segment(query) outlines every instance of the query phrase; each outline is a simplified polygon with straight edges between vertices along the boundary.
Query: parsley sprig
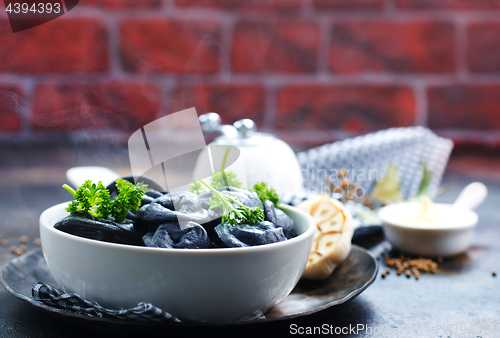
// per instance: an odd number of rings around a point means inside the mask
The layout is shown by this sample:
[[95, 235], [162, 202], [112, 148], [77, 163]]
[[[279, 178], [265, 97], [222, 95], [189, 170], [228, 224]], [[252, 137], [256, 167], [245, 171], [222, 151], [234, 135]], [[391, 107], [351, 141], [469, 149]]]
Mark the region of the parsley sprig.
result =
[[125, 180], [121, 179], [116, 179], [116, 186], [119, 192], [112, 202], [112, 215], [114, 216], [115, 220], [123, 222], [127, 215], [129, 210], [135, 212], [140, 208], [141, 202], [143, 196], [146, 191], [146, 186], [141, 182], [135, 185]]
[[[214, 173], [211, 178], [211, 187], [216, 188], [230, 186], [238, 188], [241, 188], [242, 185], [240, 181], [236, 179], [237, 175], [233, 172], [224, 170], [226, 166], [227, 157], [231, 148], [227, 148], [223, 159], [221, 171]], [[198, 195], [205, 192], [202, 185], [199, 181], [195, 181], [189, 186], [189, 191]]]
[[266, 200], [270, 200], [277, 208], [280, 202], [280, 198], [276, 191], [272, 188], [268, 188], [267, 184], [264, 182], [260, 182], [262, 183], [256, 183], [253, 187], [253, 189], [257, 194], [262, 203], [264, 204]]
[[196, 182], [191, 183], [189, 187], [189, 191], [195, 194], [199, 195], [204, 192], [203, 186], [198, 181], [194, 181]]
[[[254, 224], [264, 220], [264, 214], [262, 210], [259, 206], [253, 207], [249, 207], [241, 203], [236, 199], [216, 190], [202, 180], [198, 181], [213, 192], [214, 196], [218, 199], [211, 199], [210, 203], [212, 210], [220, 206], [221, 206], [223, 211], [222, 219], [222, 223], [226, 223], [231, 225], [244, 224]], [[235, 207], [232, 203], [236, 203]]]
[[118, 194], [112, 201], [109, 192], [100, 181], [96, 184], [89, 180], [85, 181], [76, 191], [64, 183], [63, 187], [74, 196], [75, 200], [70, 202], [66, 210], [71, 213], [87, 213], [97, 218], [107, 218], [112, 216], [117, 223], [124, 223], [129, 209], [134, 212], [140, 207], [141, 200], [146, 190], [146, 185], [142, 183], [135, 185], [123, 179], [120, 178], [116, 180], [116, 186], [118, 190]]
[[216, 173], [212, 175], [211, 182], [211, 186], [215, 188], [221, 187], [230, 186], [238, 188], [241, 188], [241, 182], [236, 179], [237, 175], [234, 172], [230, 171], [226, 172], [223, 170], [221, 171]]

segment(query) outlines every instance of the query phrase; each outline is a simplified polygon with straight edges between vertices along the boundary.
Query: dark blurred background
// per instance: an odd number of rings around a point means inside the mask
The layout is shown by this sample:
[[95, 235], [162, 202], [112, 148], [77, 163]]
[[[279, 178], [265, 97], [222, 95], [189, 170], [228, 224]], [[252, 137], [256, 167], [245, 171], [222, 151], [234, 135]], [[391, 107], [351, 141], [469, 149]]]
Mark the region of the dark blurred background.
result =
[[224, 123], [232, 123], [239, 118], [252, 118], [260, 129], [274, 132], [298, 151], [348, 137], [391, 127], [423, 125], [455, 141], [455, 151], [494, 153], [500, 148], [500, 0], [81, 0], [76, 8], [56, 20], [22, 32], [12, 33], [2, 4], [0, 8], [0, 147], [34, 147], [46, 144], [85, 144], [92, 143], [124, 145], [131, 133], [145, 124], [167, 114], [194, 106], [200, 114], [212, 111], [219, 113]]

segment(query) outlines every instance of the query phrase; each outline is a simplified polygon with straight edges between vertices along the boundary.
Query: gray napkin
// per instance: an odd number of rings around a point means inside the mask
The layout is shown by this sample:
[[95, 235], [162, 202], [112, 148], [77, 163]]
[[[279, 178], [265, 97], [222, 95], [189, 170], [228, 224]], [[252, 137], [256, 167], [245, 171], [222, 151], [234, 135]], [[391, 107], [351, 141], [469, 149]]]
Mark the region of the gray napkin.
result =
[[47, 306], [93, 317], [108, 318], [121, 320], [129, 322], [142, 322], [157, 321], [180, 322], [177, 318], [149, 303], [139, 303], [135, 308], [117, 310], [107, 309], [101, 306], [96, 302], [92, 302], [84, 299], [79, 295], [72, 293], [64, 293], [46, 284], [39, 282], [32, 287], [32, 296], [34, 300]]
[[413, 197], [417, 192], [423, 175], [422, 162], [426, 164], [432, 175], [429, 189], [430, 193], [434, 192], [439, 186], [453, 146], [453, 141], [438, 136], [429, 129], [422, 127], [409, 127], [407, 128], [393, 128], [372, 133], [366, 135], [340, 141], [314, 148], [297, 154], [303, 175], [306, 195], [313, 195], [328, 187], [324, 175], [335, 176], [335, 171], [341, 168], [349, 169], [348, 175], [349, 179], [360, 184], [368, 193], [377, 179], [382, 179], [392, 163], [397, 166], [403, 198]]

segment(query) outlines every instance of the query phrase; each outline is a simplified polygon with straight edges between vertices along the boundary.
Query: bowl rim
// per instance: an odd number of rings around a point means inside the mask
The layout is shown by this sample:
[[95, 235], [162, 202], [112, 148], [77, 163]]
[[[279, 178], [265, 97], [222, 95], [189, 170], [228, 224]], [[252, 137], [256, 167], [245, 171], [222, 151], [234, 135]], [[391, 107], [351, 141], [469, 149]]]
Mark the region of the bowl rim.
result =
[[92, 246], [111, 249], [132, 251], [145, 253], [147, 252], [160, 254], [162, 253], [166, 254], [197, 255], [215, 255], [242, 254], [257, 251], [273, 251], [283, 246], [287, 246], [292, 245], [297, 242], [305, 241], [308, 237], [312, 237], [316, 229], [316, 224], [312, 216], [304, 211], [292, 206], [281, 204], [280, 207], [283, 211], [290, 210], [297, 213], [301, 216], [308, 220], [309, 227], [301, 234], [285, 241], [262, 245], [233, 248], [215, 248], [193, 249], [169, 248], [159, 248], [107, 242], [81, 237], [64, 232], [54, 228], [54, 224], [50, 224], [46, 219], [50, 213], [64, 211], [64, 208], [71, 202], [67, 201], [50, 207], [43, 211], [39, 218], [40, 227], [44, 227], [50, 232], [58, 236], [82, 243]]
[[402, 221], [395, 220], [390, 217], [391, 216], [387, 217], [387, 213], [388, 213], [393, 209], [401, 208], [402, 206], [415, 205], [420, 205], [420, 202], [400, 202], [396, 203], [390, 204], [379, 209], [378, 214], [379, 217], [382, 221], [382, 226], [391, 226], [403, 229], [419, 230], [432, 231], [440, 231], [447, 230], [449, 231], [466, 229], [473, 228], [477, 225], [478, 221], [478, 216], [476, 212], [472, 210], [468, 209], [459, 208], [450, 203], [434, 203], [440, 205], [445, 205], [445, 206], [463, 213], [467, 214], [473, 218], [471, 222], [464, 223], [453, 226], [447, 225], [441, 225], [417, 226], [419, 227], [406, 224]]

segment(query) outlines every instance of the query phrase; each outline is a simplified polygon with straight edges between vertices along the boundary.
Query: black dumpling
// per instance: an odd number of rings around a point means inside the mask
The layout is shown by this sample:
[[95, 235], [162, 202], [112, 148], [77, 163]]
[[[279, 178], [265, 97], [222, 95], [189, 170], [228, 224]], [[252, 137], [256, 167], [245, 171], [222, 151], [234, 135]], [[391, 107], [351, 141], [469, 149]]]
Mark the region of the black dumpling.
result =
[[166, 230], [158, 228], [155, 232], [150, 232], [146, 234], [143, 236], [143, 240], [144, 244], [148, 247], [165, 248], [173, 248], [174, 241], [173, 243], [173, 241]]
[[272, 223], [268, 221], [264, 221], [256, 224], [242, 224], [236, 225], [220, 224], [214, 228], [219, 239], [226, 247], [241, 247], [261, 245], [285, 241], [286, 239], [282, 228], [276, 226]]
[[170, 194], [166, 194], [152, 200], [152, 203], [156, 203], [170, 210], [174, 210], [174, 207], [171, 196]]
[[144, 206], [144, 205], [152, 203], [155, 199], [152, 197], [148, 195], [143, 195], [142, 199], [141, 200], [141, 205], [139, 206]]
[[158, 198], [164, 195], [163, 193], [153, 189], [147, 189], [146, 193], [144, 194], [146, 195], [153, 198], [153, 199]]
[[186, 204], [193, 204], [192, 200], [197, 200], [197, 195], [194, 194], [188, 191], [180, 191], [178, 192], [174, 192], [162, 195], [155, 199], [154, 202], [159, 204], [168, 209], [180, 211], [181, 207], [182, 207]]
[[188, 222], [182, 230], [178, 223], [167, 223], [160, 225], [155, 232], [146, 234], [143, 238], [145, 245], [150, 247], [169, 248], [179, 248], [192, 249], [207, 248], [212, 245], [204, 228], [195, 222]]
[[270, 200], [266, 200], [264, 204], [264, 210], [265, 220], [272, 222], [275, 226], [283, 228], [283, 232], [286, 238], [289, 239], [297, 236], [297, 233], [294, 224], [293, 220], [284, 212], [280, 209], [275, 207], [274, 203]]
[[200, 224], [204, 224], [218, 218], [217, 216], [207, 210], [202, 208], [198, 200], [198, 196], [189, 192], [180, 192], [178, 193], [166, 194], [156, 199], [152, 202], [139, 208], [136, 214], [138, 218], [148, 224], [150, 231], [155, 231], [160, 224], [167, 223], [178, 223], [176, 222], [186, 223], [191, 221]]
[[157, 203], [153, 202], [151, 203], [140, 207], [136, 213], [137, 217], [147, 223], [151, 226], [155, 227], [163, 223], [170, 222], [177, 222], [177, 214], [176, 212], [164, 207]]
[[119, 223], [115, 222], [110, 219], [93, 219], [86, 217], [83, 215], [70, 215], [58, 221], [53, 227], [57, 229], [70, 234], [85, 238], [121, 244], [136, 245], [143, 245], [142, 237], [146, 231], [146, 230], [133, 223]]

